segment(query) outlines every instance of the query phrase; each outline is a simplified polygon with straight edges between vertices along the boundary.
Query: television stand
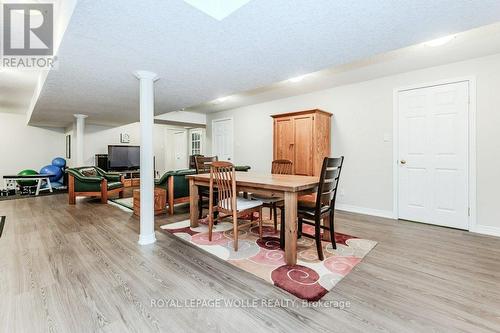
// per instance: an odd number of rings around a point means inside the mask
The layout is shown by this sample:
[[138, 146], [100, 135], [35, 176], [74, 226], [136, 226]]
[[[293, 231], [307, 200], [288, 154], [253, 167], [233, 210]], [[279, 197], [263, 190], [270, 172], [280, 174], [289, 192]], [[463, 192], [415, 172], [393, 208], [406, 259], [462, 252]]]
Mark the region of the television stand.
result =
[[138, 170], [126, 170], [124, 171], [115, 171], [117, 172], [124, 176], [124, 187], [136, 187], [140, 186], [140, 171]]

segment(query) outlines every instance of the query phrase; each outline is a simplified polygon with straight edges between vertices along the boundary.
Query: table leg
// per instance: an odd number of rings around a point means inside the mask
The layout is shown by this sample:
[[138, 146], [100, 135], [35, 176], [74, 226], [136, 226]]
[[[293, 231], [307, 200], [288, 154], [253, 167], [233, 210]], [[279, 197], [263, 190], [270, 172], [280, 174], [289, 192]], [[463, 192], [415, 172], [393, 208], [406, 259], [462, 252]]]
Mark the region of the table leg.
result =
[[285, 261], [287, 265], [295, 265], [297, 261], [297, 230], [298, 226], [297, 221], [297, 192], [285, 192], [284, 198], [285, 210]]
[[195, 184], [193, 179], [189, 179], [190, 201], [190, 226], [194, 228], [194, 227], [198, 227], [198, 222], [199, 210], [198, 203], [199, 197], [198, 186], [196, 185]]
[[49, 192], [53, 193], [51, 192], [53, 192], [52, 186], [50, 180], [50, 178], [48, 178], [46, 179], [49, 190]]
[[41, 188], [41, 186], [43, 179], [41, 178], [40, 177], [37, 181], [37, 187], [35, 195], [38, 196]]

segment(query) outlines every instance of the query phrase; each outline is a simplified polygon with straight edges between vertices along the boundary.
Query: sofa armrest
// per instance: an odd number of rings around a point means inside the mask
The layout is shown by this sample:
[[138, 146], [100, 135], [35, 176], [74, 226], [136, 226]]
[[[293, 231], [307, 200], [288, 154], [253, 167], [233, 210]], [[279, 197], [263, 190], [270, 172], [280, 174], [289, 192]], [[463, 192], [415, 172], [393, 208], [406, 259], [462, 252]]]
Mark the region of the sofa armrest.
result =
[[157, 179], [155, 179], [155, 185], [158, 186], [166, 188], [167, 186], [167, 182], [169, 177], [175, 174], [175, 171], [169, 171], [164, 174], [163, 174], [161, 178]]
[[250, 166], [235, 166], [235, 171], [248, 172], [248, 170], [252, 169], [251, 168]]
[[73, 169], [67, 169], [66, 172], [78, 180], [85, 183], [99, 183], [105, 178], [98, 176], [85, 176], [78, 171]]
[[119, 173], [112, 172], [108, 172], [104, 174], [104, 178], [105, 178], [109, 181], [113, 182], [117, 182], [122, 181], [122, 175]]

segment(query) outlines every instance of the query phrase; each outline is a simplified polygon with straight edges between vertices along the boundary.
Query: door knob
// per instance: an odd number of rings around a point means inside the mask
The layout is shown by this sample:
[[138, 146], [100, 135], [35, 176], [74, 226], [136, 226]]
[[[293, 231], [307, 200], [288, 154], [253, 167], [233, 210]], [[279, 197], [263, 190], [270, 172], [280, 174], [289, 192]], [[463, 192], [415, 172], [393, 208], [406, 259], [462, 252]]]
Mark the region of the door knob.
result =
[[406, 160], [402, 160], [399, 162], [403, 165], [405, 165], [407, 163]]

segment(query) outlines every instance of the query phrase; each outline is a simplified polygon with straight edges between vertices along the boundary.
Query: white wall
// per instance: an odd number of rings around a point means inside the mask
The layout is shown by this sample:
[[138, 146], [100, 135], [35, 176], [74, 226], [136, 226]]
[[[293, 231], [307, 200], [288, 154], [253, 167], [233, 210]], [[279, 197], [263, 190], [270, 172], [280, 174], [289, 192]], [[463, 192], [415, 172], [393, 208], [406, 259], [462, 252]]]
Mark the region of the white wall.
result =
[[[112, 127], [96, 125], [86, 125], [85, 130], [85, 134], [84, 161], [86, 165], [94, 165], [95, 161], [95, 154], [107, 154], [108, 150], [108, 145], [120, 144], [120, 133], [127, 133], [131, 136], [129, 145], [140, 145], [140, 124], [139, 122], [117, 127]], [[180, 127], [167, 125], [155, 124], [153, 136], [154, 144], [154, 150], [156, 165], [157, 177], [170, 170], [175, 169], [173, 138], [171, 134], [175, 131], [181, 130], [186, 132], [187, 137], [190, 130]], [[186, 152], [189, 158], [188, 146], [185, 146]], [[70, 133], [72, 130], [68, 128], [67, 133]], [[189, 146], [189, 138], [187, 138], [187, 143]], [[187, 162], [184, 168], [188, 167]], [[76, 153], [73, 150], [72, 154]]]
[[26, 115], [22, 114], [18, 114], [0, 113], [0, 180], [3, 175], [12, 174], [16, 174], [20, 171], [26, 169], [32, 169], [38, 172], [43, 166], [51, 164], [53, 158], [58, 157], [65, 157], [65, 137], [63, 129], [46, 128], [26, 126]]
[[[108, 145], [122, 144], [124, 143], [120, 143], [120, 133], [128, 133], [130, 137], [130, 142], [126, 145], [140, 145], [140, 123], [136, 122], [131, 124], [117, 127], [112, 127], [96, 125], [86, 125], [85, 129], [84, 150], [84, 161], [86, 165], [95, 165], [95, 154], [108, 154]], [[165, 164], [165, 132], [164, 134], [165, 125], [161, 125], [155, 124], [153, 128], [154, 151], [156, 163], [156, 171], [160, 175], [166, 171]]]
[[340, 186], [339, 204], [354, 209], [362, 209], [380, 215], [391, 215], [393, 208], [393, 162], [397, 159], [393, 155], [393, 141], [384, 142], [384, 135], [392, 136], [393, 126], [393, 89], [415, 84], [423, 84], [439, 80], [468, 76], [475, 76], [477, 80], [477, 223], [492, 233], [500, 232], [500, 212], [498, 208], [500, 180], [500, 54], [381, 78], [245, 107], [210, 114], [207, 119], [207, 152], [211, 149], [211, 123], [213, 119], [231, 116], [234, 120], [235, 163], [252, 165], [253, 170], [268, 172], [272, 158], [272, 120], [269, 115], [306, 109], [319, 108], [334, 113], [332, 128], [332, 156], [344, 155], [346, 159]]

